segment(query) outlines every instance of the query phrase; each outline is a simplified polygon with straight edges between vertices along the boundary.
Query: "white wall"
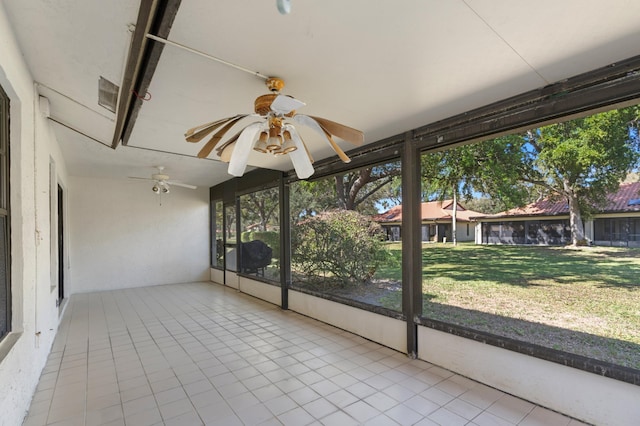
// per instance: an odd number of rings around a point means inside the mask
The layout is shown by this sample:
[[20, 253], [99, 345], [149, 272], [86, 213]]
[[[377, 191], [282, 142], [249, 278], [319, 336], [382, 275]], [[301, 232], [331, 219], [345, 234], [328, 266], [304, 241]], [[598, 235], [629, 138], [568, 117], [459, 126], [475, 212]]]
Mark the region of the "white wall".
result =
[[638, 425], [640, 420], [640, 387], [587, 372], [500, 348], [424, 327], [418, 327], [419, 354], [420, 358], [501, 390], [592, 424], [617, 426]]
[[407, 330], [405, 322], [339, 303], [295, 291], [289, 290], [288, 297], [289, 309], [356, 334], [406, 354], [407, 346]]
[[21, 423], [29, 404], [48, 354], [58, 325], [58, 311], [55, 306], [57, 295], [55, 284], [51, 281], [50, 200], [49, 164], [52, 159], [57, 163], [55, 179], [64, 184], [67, 178], [64, 163], [49, 123], [40, 112], [32, 76], [21, 55], [2, 3], [0, 5], [0, 83], [10, 99], [10, 161], [11, 245], [12, 333], [0, 343], [0, 425], [17, 425]]
[[[465, 222], [459, 222], [455, 225], [457, 226], [456, 233], [457, 242], [475, 241], [475, 223]], [[467, 226], [468, 228], [468, 234], [467, 231]]]
[[238, 290], [242, 292], [276, 305], [281, 306], [282, 300], [282, 295], [281, 288], [278, 286], [268, 284], [245, 277], [239, 277], [238, 286]]
[[71, 228], [70, 241], [70, 292], [76, 293], [165, 284], [210, 280], [209, 258], [209, 193], [207, 188], [189, 189], [173, 186], [170, 193], [160, 196], [152, 192], [150, 182], [121, 179], [103, 179], [71, 176], [69, 202]]

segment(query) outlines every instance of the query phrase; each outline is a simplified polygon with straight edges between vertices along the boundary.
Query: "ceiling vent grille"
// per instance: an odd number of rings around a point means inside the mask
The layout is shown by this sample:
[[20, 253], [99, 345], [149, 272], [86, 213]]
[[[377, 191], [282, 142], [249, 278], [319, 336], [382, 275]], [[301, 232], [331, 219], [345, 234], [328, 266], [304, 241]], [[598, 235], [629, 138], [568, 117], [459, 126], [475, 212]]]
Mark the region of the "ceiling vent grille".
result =
[[116, 112], [117, 103], [119, 88], [118, 86], [101, 76], [100, 75], [99, 81], [98, 100], [98, 104], [103, 107], [114, 113]]

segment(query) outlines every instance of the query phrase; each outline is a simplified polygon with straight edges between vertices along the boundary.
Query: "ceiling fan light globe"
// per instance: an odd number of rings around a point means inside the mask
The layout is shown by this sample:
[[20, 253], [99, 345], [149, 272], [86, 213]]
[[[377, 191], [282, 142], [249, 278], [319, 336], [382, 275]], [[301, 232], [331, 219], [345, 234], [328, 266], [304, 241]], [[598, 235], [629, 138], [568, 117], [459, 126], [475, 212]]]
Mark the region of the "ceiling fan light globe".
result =
[[287, 130], [283, 131], [283, 137], [284, 141], [282, 147], [282, 153], [285, 154], [296, 150], [297, 148], [293, 140], [289, 131], [290, 130]]
[[273, 136], [269, 137], [266, 148], [267, 151], [272, 153], [277, 152], [279, 152], [282, 148], [282, 139], [280, 135], [275, 135], [277, 136]]
[[152, 188], [152, 191], [157, 194], [160, 191], [158, 186], [156, 185], [155, 184]]
[[163, 193], [166, 194], [170, 192], [169, 188], [167, 187], [163, 187], [162, 190]]
[[253, 149], [256, 151], [263, 153], [268, 153], [267, 144], [268, 139], [268, 135], [266, 132], [262, 132], [260, 135], [258, 140], [255, 145]]

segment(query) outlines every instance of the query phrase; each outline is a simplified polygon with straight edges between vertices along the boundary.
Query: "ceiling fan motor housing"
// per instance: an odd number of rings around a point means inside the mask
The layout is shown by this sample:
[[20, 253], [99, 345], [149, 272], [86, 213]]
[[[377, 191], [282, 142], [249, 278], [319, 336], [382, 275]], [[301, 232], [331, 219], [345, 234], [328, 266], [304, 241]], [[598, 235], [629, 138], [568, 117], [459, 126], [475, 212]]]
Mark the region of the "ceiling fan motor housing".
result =
[[254, 107], [256, 113], [262, 116], [266, 116], [271, 110], [271, 105], [272, 103], [278, 95], [274, 93], [269, 94], [265, 94], [260, 96], [255, 100]]
[[169, 180], [169, 176], [164, 174], [153, 174], [152, 177], [155, 180], [160, 181], [164, 181]]

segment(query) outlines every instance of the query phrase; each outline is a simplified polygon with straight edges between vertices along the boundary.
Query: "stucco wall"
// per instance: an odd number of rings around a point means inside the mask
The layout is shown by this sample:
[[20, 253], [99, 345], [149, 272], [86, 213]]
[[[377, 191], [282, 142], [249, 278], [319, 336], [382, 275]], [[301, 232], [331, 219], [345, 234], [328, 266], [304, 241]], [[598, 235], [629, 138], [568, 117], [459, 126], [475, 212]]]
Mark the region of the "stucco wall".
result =
[[69, 288], [72, 293], [86, 292], [185, 282], [208, 281], [210, 277], [209, 258], [209, 225], [208, 188], [193, 190], [173, 186], [170, 193], [162, 196], [153, 193], [149, 182], [125, 179], [104, 179], [80, 177], [70, 177], [69, 205], [71, 226], [70, 245], [71, 278]]
[[0, 83], [10, 99], [10, 163], [11, 245], [12, 334], [0, 343], [0, 425], [21, 425], [48, 354], [58, 325], [58, 310], [55, 305], [57, 296], [55, 284], [51, 279], [50, 198], [50, 183], [49, 164], [53, 161], [56, 165], [53, 180], [65, 185], [67, 178], [64, 162], [49, 123], [39, 110], [38, 98], [30, 72], [21, 55], [2, 3], [0, 5]]
[[592, 424], [618, 426], [637, 425], [640, 418], [640, 387], [587, 372], [496, 347], [424, 327], [418, 327], [419, 353], [420, 358], [501, 390]]

